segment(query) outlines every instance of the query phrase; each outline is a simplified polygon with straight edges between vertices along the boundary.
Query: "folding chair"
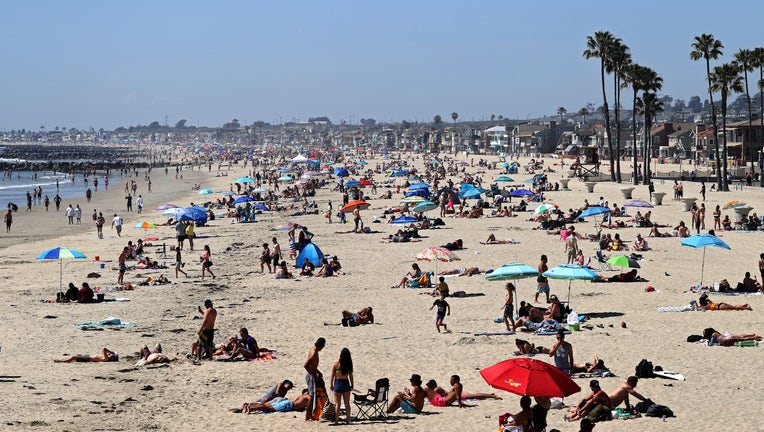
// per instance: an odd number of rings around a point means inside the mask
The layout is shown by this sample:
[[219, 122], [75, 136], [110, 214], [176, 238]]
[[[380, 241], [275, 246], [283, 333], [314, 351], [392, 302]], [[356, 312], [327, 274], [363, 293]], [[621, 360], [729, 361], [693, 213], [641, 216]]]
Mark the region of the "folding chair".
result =
[[354, 404], [358, 412], [357, 419], [387, 418], [386, 411], [388, 407], [389, 382], [389, 378], [381, 378], [376, 381], [375, 390], [369, 390], [367, 394], [360, 395], [354, 394]]
[[608, 257], [604, 256], [604, 255], [601, 250], [597, 249], [596, 252], [597, 260], [600, 266], [600, 270], [605, 270], [612, 271], [614, 270], [611, 265], [607, 262]]

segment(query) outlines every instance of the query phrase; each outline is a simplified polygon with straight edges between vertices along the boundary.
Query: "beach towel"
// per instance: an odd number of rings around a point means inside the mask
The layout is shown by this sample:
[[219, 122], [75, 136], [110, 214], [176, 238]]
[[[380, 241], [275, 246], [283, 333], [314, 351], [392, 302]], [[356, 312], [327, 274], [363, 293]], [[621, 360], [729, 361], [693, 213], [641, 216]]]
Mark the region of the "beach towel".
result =
[[[558, 334], [558, 330], [550, 331], [543, 330], [535, 333], [537, 335], [541, 335], [545, 336], [556, 335]], [[563, 330], [566, 335], [573, 333], [569, 330]]]
[[683, 306], [659, 306], [655, 308], [659, 312], [677, 312], [692, 311], [693, 309], [694, 308], [690, 305], [687, 305]]
[[78, 323], [73, 325], [80, 327], [101, 327], [105, 326], [120, 327], [134, 327], [138, 324], [134, 322], [122, 322], [120, 318], [110, 317], [100, 321]]
[[513, 331], [481, 331], [483, 332], [478, 332], [474, 333], [475, 336], [479, 336], [506, 335], [513, 335], [516, 333]]

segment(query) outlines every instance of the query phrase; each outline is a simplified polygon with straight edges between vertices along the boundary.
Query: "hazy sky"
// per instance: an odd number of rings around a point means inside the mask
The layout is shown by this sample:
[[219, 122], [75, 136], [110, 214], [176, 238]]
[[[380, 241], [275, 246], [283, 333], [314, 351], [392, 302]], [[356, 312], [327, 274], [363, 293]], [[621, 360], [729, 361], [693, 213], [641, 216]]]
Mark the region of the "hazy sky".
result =
[[28, 1], [5, 1], [0, 16], [0, 130], [67, 127], [112, 129], [121, 126], [186, 119], [190, 125], [220, 125], [235, 118], [248, 123], [258, 120], [277, 122], [325, 115], [335, 121], [375, 117], [379, 121], [430, 121], [436, 113], [450, 122], [450, 112], [458, 111], [460, 120], [479, 119], [495, 114], [513, 118], [554, 114], [559, 105], [575, 112], [588, 102], [601, 105], [598, 62], [582, 58], [586, 37], [600, 30], [609, 30], [631, 48], [634, 61], [657, 70], [664, 79], [664, 93], [684, 100], [695, 94], [705, 99], [704, 65], [688, 59], [693, 36], [710, 32], [725, 44], [725, 62], [740, 48], [763, 46], [764, 4], [756, 1], [728, 3], [707, 1], [492, 1], [214, 1]]

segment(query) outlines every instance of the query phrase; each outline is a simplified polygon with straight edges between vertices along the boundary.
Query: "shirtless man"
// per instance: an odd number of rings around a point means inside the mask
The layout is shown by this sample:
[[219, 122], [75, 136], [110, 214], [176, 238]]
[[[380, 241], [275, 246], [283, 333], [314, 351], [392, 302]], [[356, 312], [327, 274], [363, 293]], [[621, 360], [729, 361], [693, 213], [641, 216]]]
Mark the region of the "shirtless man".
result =
[[374, 323], [373, 311], [372, 307], [367, 307], [360, 310], [356, 313], [353, 313], [343, 309], [342, 314], [344, 320], [351, 319], [357, 324], [355, 325], [372, 324]]
[[404, 411], [408, 410], [413, 412], [420, 413], [424, 405], [425, 392], [421, 385], [422, 383], [421, 376], [413, 373], [409, 380], [412, 385], [412, 389], [404, 388], [404, 392], [399, 392], [390, 402], [387, 411], [388, 415], [394, 412], [400, 407], [404, 407]]
[[66, 358], [59, 359], [55, 359], [54, 362], [63, 362], [67, 363], [78, 362], [116, 362], [119, 360], [119, 356], [117, 352], [111, 351], [104, 347], [100, 354], [90, 355], [77, 355]]
[[242, 413], [247, 414], [257, 411], [266, 412], [280, 412], [299, 411], [306, 410], [310, 404], [311, 398], [308, 393], [308, 389], [303, 389], [302, 394], [291, 399], [287, 399], [283, 397], [277, 397], [268, 402], [264, 403], [260, 402], [244, 403], [242, 407]]
[[572, 225], [568, 230], [568, 234], [565, 241], [565, 244], [567, 256], [567, 264], [571, 264], [575, 263], [575, 259], [578, 251], [577, 239], [574, 233], [574, 228]]
[[638, 382], [638, 378], [635, 376], [629, 376], [626, 381], [617, 387], [617, 389], [608, 395], [612, 404], [612, 408], [617, 408], [623, 401], [627, 410], [631, 410], [631, 405], [629, 401], [629, 394], [644, 402], [645, 398], [634, 390]]
[[213, 304], [211, 300], [207, 299], [204, 303], [206, 309], [203, 311], [200, 306], [198, 309], [199, 313], [203, 315], [202, 322], [197, 332], [198, 340], [192, 347], [192, 352], [195, 352], [196, 360], [201, 360], [202, 356], [202, 350], [206, 351], [208, 358], [212, 360], [212, 349], [215, 347], [214, 342], [214, 326], [217, 315], [217, 311], [213, 308]]
[[290, 390], [294, 387], [293, 383], [289, 380], [285, 380], [272, 387], [260, 398], [258, 402], [263, 404], [268, 402], [272, 400], [277, 397], [284, 398], [289, 390]]
[[312, 421], [315, 408], [315, 402], [316, 388], [324, 386], [321, 372], [318, 370], [319, 360], [319, 352], [324, 348], [326, 341], [323, 337], [319, 337], [310, 350], [306, 361], [304, 367], [307, 372], [305, 379], [308, 387], [309, 402], [306, 410], [305, 421]]
[[585, 417], [591, 419], [596, 416], [598, 411], [604, 410], [611, 411], [611, 402], [609, 397], [600, 387], [598, 380], [591, 380], [590, 383], [591, 394], [580, 401], [576, 408], [571, 410], [572, 416], [564, 416], [565, 421], [577, 421]]
[[463, 403], [463, 399], [502, 399], [494, 393], [489, 394], [485, 393], [468, 393], [464, 391], [458, 375], [453, 375], [450, 379], [450, 383], [453, 388], [447, 392], [441, 387], [437, 386], [437, 383], [433, 380], [428, 381], [424, 390], [427, 397], [433, 406], [446, 407], [457, 401], [459, 408], [467, 407]]
[[122, 286], [124, 278], [124, 275], [127, 268], [126, 265], [126, 260], [129, 254], [129, 249], [126, 245], [121, 253], [118, 258], [119, 272], [117, 284]]

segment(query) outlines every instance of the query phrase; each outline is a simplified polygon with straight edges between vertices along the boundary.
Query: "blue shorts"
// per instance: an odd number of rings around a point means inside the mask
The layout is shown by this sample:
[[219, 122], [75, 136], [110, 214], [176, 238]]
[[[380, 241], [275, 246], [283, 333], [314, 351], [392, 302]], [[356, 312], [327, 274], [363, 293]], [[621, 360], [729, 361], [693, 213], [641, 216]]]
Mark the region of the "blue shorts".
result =
[[549, 293], [550, 289], [548, 282], [539, 282], [537, 286], [537, 293]]
[[349, 392], [351, 391], [351, 387], [349, 379], [335, 379], [334, 384], [332, 390], [336, 393]]
[[288, 412], [293, 410], [294, 406], [293, 402], [287, 399], [285, 399], [285, 400], [274, 403], [270, 403], [276, 411], [281, 412]]
[[419, 412], [412, 404], [411, 402], [407, 400], [403, 400], [400, 404], [400, 408], [402, 409], [404, 413], [411, 414], [418, 414]]

